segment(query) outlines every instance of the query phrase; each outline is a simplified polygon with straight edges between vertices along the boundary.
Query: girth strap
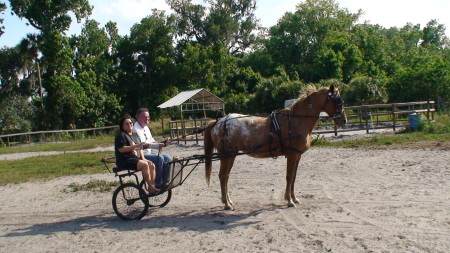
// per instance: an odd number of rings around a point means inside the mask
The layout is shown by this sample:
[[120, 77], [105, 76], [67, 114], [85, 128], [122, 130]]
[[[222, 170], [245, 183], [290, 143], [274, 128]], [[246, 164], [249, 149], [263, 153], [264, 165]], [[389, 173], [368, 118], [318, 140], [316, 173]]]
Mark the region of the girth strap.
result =
[[274, 129], [274, 131], [281, 139], [281, 129], [279, 125], [277, 117], [277, 113], [275, 112], [276, 111], [272, 112], [270, 116], [271, 118], [272, 125]]
[[[277, 115], [277, 111], [273, 111], [270, 116], [271, 120], [271, 126], [278, 137], [279, 139], [278, 143], [280, 144], [280, 148], [275, 149], [278, 151], [282, 151], [285, 149], [283, 145], [283, 139], [281, 133], [281, 128], [279, 124]], [[272, 153], [271, 143], [273, 142], [272, 139], [272, 131], [270, 131], [269, 134], [269, 145], [270, 155], [273, 156]]]

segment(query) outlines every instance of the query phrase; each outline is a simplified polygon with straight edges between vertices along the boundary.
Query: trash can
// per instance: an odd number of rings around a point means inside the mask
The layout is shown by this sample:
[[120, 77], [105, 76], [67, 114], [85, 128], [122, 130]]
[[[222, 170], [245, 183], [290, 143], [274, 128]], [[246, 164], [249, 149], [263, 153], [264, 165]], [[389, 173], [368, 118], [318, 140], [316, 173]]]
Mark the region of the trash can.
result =
[[423, 115], [417, 114], [410, 114], [408, 118], [409, 124], [410, 129], [415, 131], [416, 130], [417, 130], [420, 120], [421, 122], [422, 116]]

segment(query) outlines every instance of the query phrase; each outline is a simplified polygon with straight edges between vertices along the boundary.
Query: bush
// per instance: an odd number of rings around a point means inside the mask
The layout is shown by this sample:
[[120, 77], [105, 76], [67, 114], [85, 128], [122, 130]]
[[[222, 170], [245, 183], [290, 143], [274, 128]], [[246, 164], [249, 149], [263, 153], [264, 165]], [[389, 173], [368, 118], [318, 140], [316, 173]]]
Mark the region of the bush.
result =
[[[448, 115], [437, 115], [435, 121], [431, 122], [429, 122], [426, 120], [421, 120], [418, 122], [417, 129], [416, 131], [433, 134], [446, 134], [450, 133], [450, 116]], [[410, 132], [414, 131], [413, 130], [409, 128], [405, 131]]]

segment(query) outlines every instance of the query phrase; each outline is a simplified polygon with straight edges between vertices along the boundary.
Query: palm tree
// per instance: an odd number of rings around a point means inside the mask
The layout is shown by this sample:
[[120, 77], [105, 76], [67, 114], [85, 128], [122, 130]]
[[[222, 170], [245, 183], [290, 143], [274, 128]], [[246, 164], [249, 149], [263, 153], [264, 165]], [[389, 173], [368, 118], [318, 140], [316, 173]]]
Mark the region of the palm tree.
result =
[[22, 39], [18, 46], [21, 57], [22, 56], [24, 76], [30, 77], [33, 75], [34, 67], [36, 67], [37, 72], [37, 76], [39, 87], [39, 95], [42, 99], [43, 92], [41, 77], [41, 73], [39, 61], [39, 57], [40, 53], [39, 50], [39, 46], [41, 42], [41, 36], [34, 34], [27, 34], [26, 38]]

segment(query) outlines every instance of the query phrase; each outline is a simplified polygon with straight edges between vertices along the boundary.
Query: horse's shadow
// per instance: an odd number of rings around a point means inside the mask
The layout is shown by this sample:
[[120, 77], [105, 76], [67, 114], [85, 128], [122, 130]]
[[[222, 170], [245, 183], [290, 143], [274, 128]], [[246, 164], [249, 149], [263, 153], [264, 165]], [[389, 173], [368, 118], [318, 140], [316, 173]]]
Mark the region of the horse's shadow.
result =
[[226, 230], [241, 226], [246, 226], [260, 223], [260, 221], [251, 220], [247, 221], [246, 220], [267, 211], [271, 211], [281, 208], [275, 204], [270, 206], [246, 213], [241, 213], [237, 214], [233, 212], [225, 211], [218, 208], [214, 208], [208, 211], [194, 211], [171, 215], [165, 215], [150, 217], [146, 216], [142, 220], [126, 221], [120, 220], [116, 215], [98, 215], [81, 217], [69, 220], [43, 224], [37, 224], [24, 228], [17, 229], [0, 237], [9, 237], [41, 235], [49, 235], [60, 232], [67, 232], [75, 234], [84, 231], [95, 229], [114, 229], [120, 231], [137, 231], [147, 229], [172, 228], [177, 228], [182, 231], [196, 231], [202, 233], [217, 230]]

